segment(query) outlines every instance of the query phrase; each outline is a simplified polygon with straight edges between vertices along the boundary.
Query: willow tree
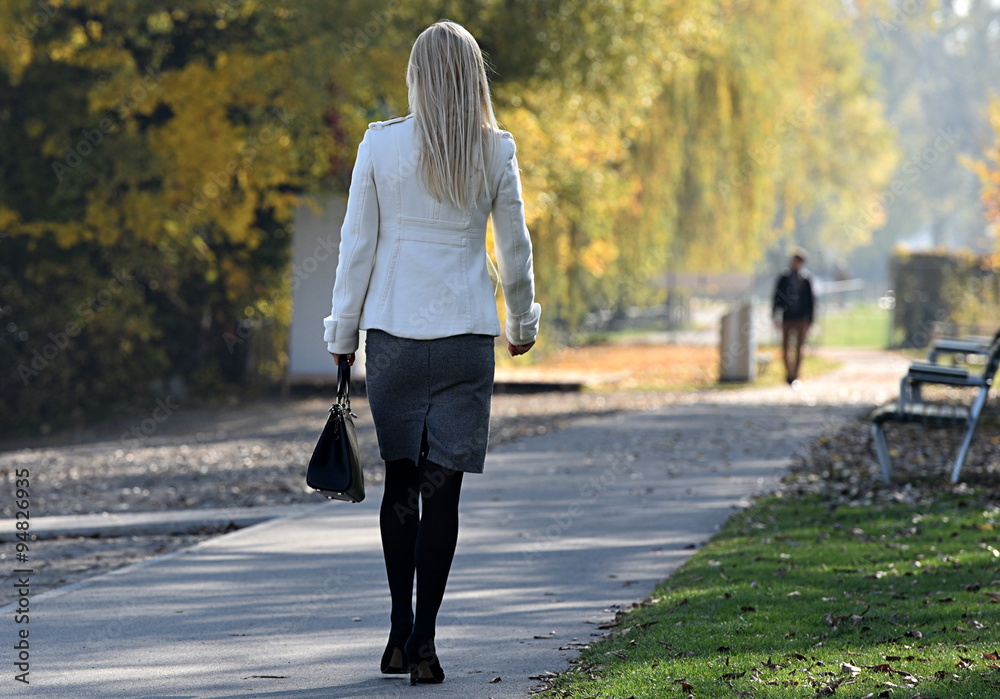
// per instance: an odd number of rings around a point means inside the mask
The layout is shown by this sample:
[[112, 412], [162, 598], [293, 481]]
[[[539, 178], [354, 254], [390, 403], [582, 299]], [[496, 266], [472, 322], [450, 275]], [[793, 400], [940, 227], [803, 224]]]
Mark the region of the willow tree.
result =
[[645, 202], [653, 240], [666, 247], [678, 268], [751, 270], [771, 244], [789, 238], [828, 249], [845, 251], [865, 242], [878, 221], [845, 229], [884, 185], [894, 160], [891, 132], [883, 119], [872, 80], [866, 73], [861, 46], [834, 1], [807, 5], [789, 0], [777, 0], [763, 8], [759, 2], [701, 3], [688, 15], [669, 19], [659, 75], [663, 87], [648, 122], [637, 165], [652, 184]]

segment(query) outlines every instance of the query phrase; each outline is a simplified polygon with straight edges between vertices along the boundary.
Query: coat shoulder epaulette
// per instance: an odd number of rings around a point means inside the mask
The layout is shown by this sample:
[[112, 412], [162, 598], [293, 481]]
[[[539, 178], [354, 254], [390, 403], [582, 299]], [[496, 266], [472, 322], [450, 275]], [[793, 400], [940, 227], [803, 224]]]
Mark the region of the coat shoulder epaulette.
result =
[[398, 117], [390, 120], [373, 122], [368, 125], [369, 129], [381, 130], [383, 128], [390, 125], [400, 123], [412, 118], [411, 114], [406, 116]]

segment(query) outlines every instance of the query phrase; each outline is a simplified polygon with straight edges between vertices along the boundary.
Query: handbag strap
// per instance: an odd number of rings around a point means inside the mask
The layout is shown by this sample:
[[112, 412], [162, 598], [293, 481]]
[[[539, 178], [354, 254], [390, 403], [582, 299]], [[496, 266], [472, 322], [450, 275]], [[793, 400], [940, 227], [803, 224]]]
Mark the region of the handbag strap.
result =
[[337, 384], [337, 403], [343, 406], [350, 412], [350, 363], [346, 357], [342, 357], [338, 365]]

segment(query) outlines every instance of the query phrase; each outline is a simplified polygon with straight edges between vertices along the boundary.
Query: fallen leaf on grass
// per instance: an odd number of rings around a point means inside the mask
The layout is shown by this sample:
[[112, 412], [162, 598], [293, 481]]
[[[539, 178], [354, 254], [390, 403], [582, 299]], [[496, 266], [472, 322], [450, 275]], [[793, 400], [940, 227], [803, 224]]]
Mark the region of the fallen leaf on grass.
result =
[[839, 627], [840, 623], [844, 620], [850, 617], [846, 616], [840, 616], [836, 615], [832, 612], [828, 612], [823, 618], [827, 625], [835, 628]]
[[841, 679], [837, 679], [817, 689], [816, 694], [817, 697], [821, 697], [834, 696], [841, 685], [854, 683], [846, 678]]
[[549, 671], [546, 671], [539, 674], [540, 675], [531, 676], [527, 679], [540, 680], [546, 680], [558, 677], [558, 673], [553, 672]]
[[660, 623], [654, 620], [627, 627], [616, 633], [620, 636], [625, 636], [635, 630], [645, 630], [649, 628], [654, 625]]
[[862, 672], [862, 668], [846, 662], [841, 662], [840, 668], [843, 673], [850, 673], [852, 676], [856, 676]]

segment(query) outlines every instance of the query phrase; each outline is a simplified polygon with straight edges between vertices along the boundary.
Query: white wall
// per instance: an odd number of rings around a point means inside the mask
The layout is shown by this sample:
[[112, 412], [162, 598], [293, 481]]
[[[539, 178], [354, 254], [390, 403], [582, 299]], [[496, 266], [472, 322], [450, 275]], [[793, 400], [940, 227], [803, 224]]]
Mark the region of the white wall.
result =
[[[323, 320], [330, 312], [332, 290], [336, 269], [341, 228], [346, 208], [346, 198], [341, 195], [317, 200], [314, 206], [302, 205], [295, 211], [292, 259], [293, 266], [292, 293], [292, 318], [289, 336], [289, 362], [287, 378], [289, 383], [335, 382], [336, 368], [323, 341]], [[363, 341], [353, 376], [363, 376]]]

